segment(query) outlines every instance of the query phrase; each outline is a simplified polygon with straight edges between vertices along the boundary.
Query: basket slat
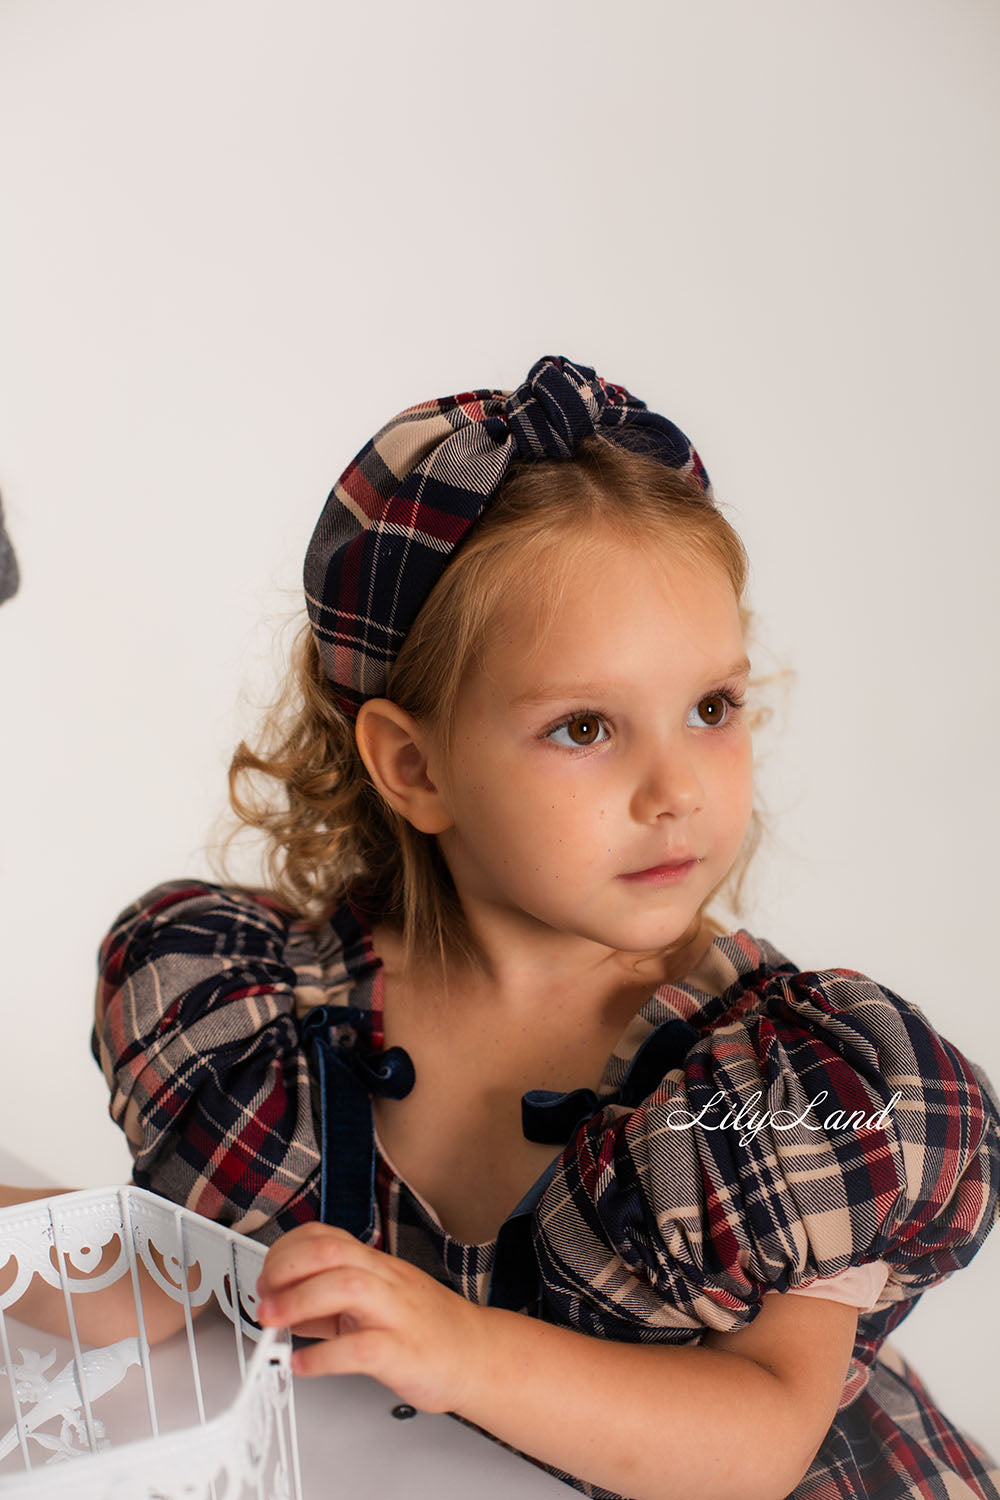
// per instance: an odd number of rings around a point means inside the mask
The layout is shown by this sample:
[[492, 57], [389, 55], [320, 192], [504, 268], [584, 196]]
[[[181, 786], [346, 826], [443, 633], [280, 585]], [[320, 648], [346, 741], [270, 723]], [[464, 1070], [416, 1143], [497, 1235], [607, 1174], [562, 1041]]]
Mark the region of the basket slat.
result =
[[[0, 1210], [0, 1399], [9, 1418], [7, 1436], [0, 1413], [0, 1499], [45, 1500], [71, 1494], [79, 1500], [248, 1500], [302, 1500], [290, 1368], [291, 1338], [287, 1331], [261, 1330], [254, 1321], [256, 1280], [265, 1259], [263, 1246], [141, 1189], [115, 1187], [59, 1195]], [[78, 1331], [78, 1303], [125, 1278], [129, 1280], [137, 1333], [114, 1344], [87, 1347]], [[18, 1305], [35, 1277], [63, 1292], [69, 1337], [61, 1340], [18, 1322]], [[150, 1347], [139, 1268], [183, 1310], [183, 1328], [161, 1344]]]

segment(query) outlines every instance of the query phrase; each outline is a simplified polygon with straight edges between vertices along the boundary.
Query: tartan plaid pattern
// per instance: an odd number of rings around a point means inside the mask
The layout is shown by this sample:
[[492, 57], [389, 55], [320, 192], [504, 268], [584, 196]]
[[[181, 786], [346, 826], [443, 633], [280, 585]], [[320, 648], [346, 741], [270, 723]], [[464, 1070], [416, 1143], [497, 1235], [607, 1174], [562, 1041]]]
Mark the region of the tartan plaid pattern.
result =
[[[598, 1336], [636, 1342], [697, 1343], [706, 1327], [732, 1331], [753, 1320], [769, 1290], [790, 1291], [854, 1265], [884, 1260], [890, 1274], [877, 1304], [862, 1313], [839, 1410], [813, 1464], [789, 1500], [924, 1500], [1000, 1500], [1000, 1467], [941, 1412], [917, 1376], [886, 1339], [925, 1291], [971, 1260], [1000, 1214], [1000, 1104], [985, 1074], [933, 1029], [918, 1008], [853, 970], [800, 971], [776, 948], [742, 929], [718, 938], [686, 980], [658, 988], [626, 1028], [607, 1064], [592, 1113], [570, 1129], [567, 1142], [494, 1242], [470, 1246], [447, 1234], [432, 1209], [377, 1152], [366, 1242], [413, 1263], [473, 1301], [495, 1301], [498, 1286], [523, 1289], [503, 1305]], [[130, 1140], [137, 1183], [266, 1242], [319, 1212], [318, 1105], [299, 1030], [315, 1005], [344, 1006], [354, 1023], [333, 1028], [340, 1043], [383, 1049], [380, 967], [362, 908], [349, 898], [315, 931], [260, 894], [181, 880], [160, 886], [122, 912], [102, 945], [93, 1048], [111, 1090], [111, 1112]], [[742, 1105], [749, 1111], [788, 1111], [749, 1138], [719, 1122]], [[879, 1116], [869, 1129], [836, 1128], [834, 1109]], [[542, 1464], [592, 1500], [625, 1499]], [[515, 1222], [529, 1231], [505, 1246], [504, 1231]]]
[[693, 474], [710, 498], [709, 479], [695, 450], [681, 431], [626, 390], [599, 377], [592, 368], [547, 355], [533, 365], [524, 383], [513, 392], [485, 389], [424, 401], [397, 414], [364, 446], [337, 481], [318, 520], [304, 560], [304, 583], [308, 613], [335, 704], [352, 720], [365, 698], [383, 695], [388, 672], [420, 608], [446, 566], [517, 460], [568, 459], [581, 441], [597, 429], [620, 445], [640, 448], [668, 466]]

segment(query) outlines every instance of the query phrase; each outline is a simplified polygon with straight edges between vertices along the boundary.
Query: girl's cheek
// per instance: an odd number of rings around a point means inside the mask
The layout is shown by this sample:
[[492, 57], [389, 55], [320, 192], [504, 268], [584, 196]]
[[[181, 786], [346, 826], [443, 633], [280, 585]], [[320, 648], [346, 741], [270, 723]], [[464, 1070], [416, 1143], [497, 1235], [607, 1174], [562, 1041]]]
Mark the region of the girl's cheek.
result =
[[723, 743], [720, 732], [720, 743], [715, 748], [711, 763], [715, 773], [723, 782], [727, 782], [734, 787], [741, 786], [751, 779], [753, 766], [753, 746], [748, 730], [734, 735]]

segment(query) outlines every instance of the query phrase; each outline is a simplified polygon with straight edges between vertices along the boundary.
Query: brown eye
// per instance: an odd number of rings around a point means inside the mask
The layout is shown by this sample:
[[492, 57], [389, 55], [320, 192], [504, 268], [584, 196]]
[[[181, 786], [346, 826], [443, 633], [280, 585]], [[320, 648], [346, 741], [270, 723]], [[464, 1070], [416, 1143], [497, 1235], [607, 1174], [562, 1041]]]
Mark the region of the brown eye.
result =
[[567, 722], [567, 728], [575, 742], [582, 745], [593, 744], [600, 728], [599, 722], [595, 716], [579, 716]]
[[598, 738], [602, 728], [602, 721], [596, 714], [582, 713], [573, 716], [548, 733], [550, 738], [560, 733], [568, 734], [572, 746], [583, 748], [603, 742]]
[[704, 724], [717, 725], [725, 720], [729, 706], [727, 699], [721, 694], [715, 693], [701, 700], [697, 706], [697, 710]]

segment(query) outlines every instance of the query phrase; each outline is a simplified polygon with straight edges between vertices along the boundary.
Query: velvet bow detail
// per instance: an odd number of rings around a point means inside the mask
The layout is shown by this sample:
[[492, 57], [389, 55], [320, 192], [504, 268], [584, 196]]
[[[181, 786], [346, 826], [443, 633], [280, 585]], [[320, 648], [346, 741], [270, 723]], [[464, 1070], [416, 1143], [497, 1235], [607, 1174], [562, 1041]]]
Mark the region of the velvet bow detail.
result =
[[[309, 1050], [320, 1098], [320, 1146], [321, 1152], [320, 1221], [334, 1223], [363, 1239], [373, 1230], [375, 1157], [374, 1132], [370, 1095], [399, 1099], [410, 1093], [415, 1083], [415, 1070], [408, 1052], [397, 1046], [381, 1052], [357, 1041], [367, 1013], [354, 1006], [319, 1006], [311, 1009], [299, 1024], [301, 1038]], [[345, 1025], [351, 1034], [334, 1040], [331, 1028]]]
[[580, 1124], [609, 1104], [635, 1107], [654, 1090], [667, 1072], [680, 1066], [698, 1036], [696, 1030], [683, 1020], [675, 1019], [663, 1023], [652, 1031], [637, 1051], [626, 1075], [616, 1092], [602, 1100], [591, 1088], [581, 1088], [563, 1093], [541, 1089], [527, 1091], [522, 1097], [522, 1128], [525, 1139], [544, 1144], [567, 1144]]

